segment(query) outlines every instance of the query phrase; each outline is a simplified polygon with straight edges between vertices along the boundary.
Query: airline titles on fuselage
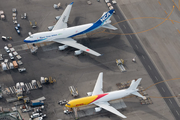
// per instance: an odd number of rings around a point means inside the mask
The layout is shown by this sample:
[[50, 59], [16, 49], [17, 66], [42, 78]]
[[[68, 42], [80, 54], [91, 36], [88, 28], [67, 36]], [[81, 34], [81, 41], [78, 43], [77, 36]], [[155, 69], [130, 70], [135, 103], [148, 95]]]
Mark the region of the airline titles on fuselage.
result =
[[41, 37], [39, 38], [42, 39], [50, 37], [53, 37], [58, 35], [62, 35], [62, 33], [58, 33], [60, 34], [55, 34], [47, 36]]

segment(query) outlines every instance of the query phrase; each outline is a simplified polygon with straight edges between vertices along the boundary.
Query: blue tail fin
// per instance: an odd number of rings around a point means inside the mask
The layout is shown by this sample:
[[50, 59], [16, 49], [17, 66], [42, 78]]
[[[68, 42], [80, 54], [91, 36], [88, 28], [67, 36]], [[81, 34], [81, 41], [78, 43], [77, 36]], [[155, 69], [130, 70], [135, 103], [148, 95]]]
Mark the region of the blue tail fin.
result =
[[114, 9], [112, 10], [110, 10], [103, 15], [99, 20], [98, 20], [93, 24], [103, 25], [103, 23], [111, 17], [114, 11]]

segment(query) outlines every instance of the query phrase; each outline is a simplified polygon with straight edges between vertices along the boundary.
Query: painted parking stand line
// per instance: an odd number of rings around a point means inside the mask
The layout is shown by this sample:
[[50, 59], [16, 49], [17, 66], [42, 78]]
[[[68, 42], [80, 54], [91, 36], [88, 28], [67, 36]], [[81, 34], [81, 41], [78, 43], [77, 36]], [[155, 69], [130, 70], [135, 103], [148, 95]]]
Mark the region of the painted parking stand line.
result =
[[142, 54], [142, 58], [145, 59], [145, 58]]
[[129, 35], [131, 39], [133, 38], [131, 37], [133, 36]]
[[169, 100], [172, 105], [172, 102], [169, 98]]
[[179, 116], [179, 113], [176, 109], [176, 112]]
[[139, 46], [135, 45], [137, 49], [139, 48], [137, 47]]
[[151, 71], [151, 68], [148, 64], [148, 66]]
[[165, 93], [165, 91], [162, 86], [162, 89]]
[[155, 79], [158, 81], [157, 77], [155, 75]]
[[124, 25], [123, 26], [126, 30], [126, 26]]

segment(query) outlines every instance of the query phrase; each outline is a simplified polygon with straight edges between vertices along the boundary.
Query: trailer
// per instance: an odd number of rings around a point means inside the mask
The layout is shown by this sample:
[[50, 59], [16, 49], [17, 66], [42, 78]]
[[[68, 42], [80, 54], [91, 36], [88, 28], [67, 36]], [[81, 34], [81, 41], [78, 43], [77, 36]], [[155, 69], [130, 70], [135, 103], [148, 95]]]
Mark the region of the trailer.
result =
[[6, 98], [6, 100], [8, 103], [18, 101], [18, 98], [16, 97], [12, 97], [10, 98]]
[[125, 72], [126, 70], [123, 64], [124, 64], [124, 60], [122, 59], [116, 59], [116, 63], [118, 67], [121, 71], [121, 72]]
[[42, 86], [39, 80], [38, 82], [37, 80], [37, 84], [38, 88], [42, 88]]
[[72, 96], [75, 97], [79, 96], [78, 95], [78, 92], [76, 88], [73, 86], [69, 86], [69, 91], [70, 91]]

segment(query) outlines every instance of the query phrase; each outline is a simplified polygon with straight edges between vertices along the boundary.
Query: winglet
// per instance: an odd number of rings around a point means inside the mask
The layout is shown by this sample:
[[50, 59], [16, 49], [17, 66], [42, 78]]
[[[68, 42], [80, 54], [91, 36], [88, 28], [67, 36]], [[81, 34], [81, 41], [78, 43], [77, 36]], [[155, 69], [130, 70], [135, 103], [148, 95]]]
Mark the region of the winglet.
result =
[[71, 5], [75, 2], [72, 2], [68, 5]]

